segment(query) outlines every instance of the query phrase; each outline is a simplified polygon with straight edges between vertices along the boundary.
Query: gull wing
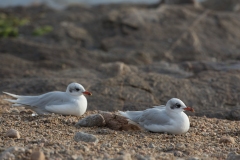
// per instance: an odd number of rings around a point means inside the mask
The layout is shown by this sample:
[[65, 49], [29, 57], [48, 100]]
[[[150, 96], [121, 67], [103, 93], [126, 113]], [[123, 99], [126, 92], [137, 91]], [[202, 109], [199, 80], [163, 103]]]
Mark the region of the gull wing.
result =
[[166, 112], [165, 109], [153, 108], [152, 109], [148, 109], [142, 112], [144, 113], [139, 118], [138, 123], [143, 126], [145, 127], [153, 124], [165, 126], [163, 125], [170, 125], [171, 123], [171, 119]]

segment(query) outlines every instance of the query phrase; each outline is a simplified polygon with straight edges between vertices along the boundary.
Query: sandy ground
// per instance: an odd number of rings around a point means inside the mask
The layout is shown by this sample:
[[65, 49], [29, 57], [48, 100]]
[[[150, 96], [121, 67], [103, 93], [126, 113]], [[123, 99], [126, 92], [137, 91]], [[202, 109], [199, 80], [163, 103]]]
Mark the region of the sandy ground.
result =
[[[190, 130], [186, 133], [181, 135], [172, 135], [164, 133], [152, 133], [145, 131], [116, 131], [103, 127], [84, 127], [77, 129], [74, 125], [78, 120], [91, 114], [97, 113], [99, 111], [88, 111], [81, 117], [53, 115], [45, 116], [32, 116], [32, 112], [27, 112], [22, 108], [10, 108], [8, 103], [1, 100], [0, 102], [2, 110], [0, 120], [1, 125], [0, 134], [0, 150], [2, 154], [0, 157], [7, 156], [6, 159], [30, 159], [31, 155], [37, 150], [42, 151], [47, 159], [134, 159], [195, 159], [226, 159], [229, 154], [233, 152], [240, 154], [240, 136], [239, 121], [220, 120], [215, 118], [197, 117], [193, 116], [189, 117], [191, 124]], [[94, 135], [98, 139], [94, 142], [75, 142], [74, 135], [78, 132], [82, 132]], [[12, 138], [6, 137], [6, 132], [10, 129], [16, 129], [20, 134], [21, 138]], [[2, 151], [6, 150], [10, 147], [16, 147], [12, 150], [7, 153]]]

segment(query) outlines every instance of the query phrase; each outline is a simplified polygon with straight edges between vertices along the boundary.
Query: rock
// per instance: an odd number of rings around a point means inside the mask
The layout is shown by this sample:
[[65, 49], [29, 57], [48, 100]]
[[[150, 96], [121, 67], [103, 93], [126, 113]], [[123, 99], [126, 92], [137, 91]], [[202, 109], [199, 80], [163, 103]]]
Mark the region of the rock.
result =
[[140, 130], [142, 129], [138, 126], [127, 122], [129, 121], [126, 118], [119, 115], [113, 114], [109, 112], [105, 112], [101, 111], [100, 113], [104, 118], [106, 123], [106, 127], [107, 127], [114, 130]]
[[151, 148], [155, 148], [155, 145], [153, 143], [149, 143], [148, 147]]
[[11, 108], [10, 111], [10, 113], [15, 114], [19, 114], [21, 112], [16, 108]]
[[170, 153], [160, 152], [155, 158], [155, 159], [166, 160], [175, 160], [176, 159], [173, 154], [174, 153]]
[[239, 160], [240, 159], [240, 155], [236, 153], [232, 152], [233, 153], [229, 153], [226, 160]]
[[85, 133], [83, 132], [77, 132], [74, 137], [74, 140], [77, 142], [81, 141], [88, 142], [92, 142], [97, 143], [98, 141], [97, 137], [93, 136], [95, 135]]
[[7, 131], [5, 136], [7, 137], [14, 138], [15, 138], [19, 139], [20, 137], [20, 135], [18, 131], [14, 129], [11, 129]]
[[31, 155], [31, 160], [45, 160], [45, 156], [43, 152], [39, 150], [35, 150], [37, 151], [33, 151]]
[[234, 144], [235, 142], [234, 138], [229, 136], [224, 136], [220, 138], [219, 143], [230, 143]]
[[118, 160], [132, 160], [131, 155], [132, 154], [126, 153], [125, 153], [119, 157], [113, 159]]
[[179, 151], [174, 151], [173, 154], [174, 152], [174, 156], [178, 157], [182, 157], [183, 156], [183, 152]]
[[107, 128], [108, 129], [97, 129], [97, 131], [95, 131], [99, 134], [105, 135], [109, 134], [113, 134], [114, 132], [114, 131]]
[[193, 0], [163, 0], [163, 3], [168, 4], [193, 4]]
[[80, 155], [72, 155], [72, 159], [75, 160], [83, 160], [83, 157]]
[[201, 160], [201, 158], [197, 157], [192, 157], [190, 158], [186, 160]]
[[61, 26], [65, 27], [66, 31], [68, 36], [76, 40], [78, 40], [82, 41], [82, 45], [85, 46], [86, 46], [87, 42], [88, 44], [88, 45], [92, 43], [92, 39], [88, 32], [83, 28], [79, 27], [72, 23], [64, 22], [63, 23], [62, 21]]
[[102, 115], [98, 114], [95, 114], [88, 116], [78, 121], [75, 126], [78, 127], [91, 127], [96, 126], [101, 127], [105, 125], [105, 121]]
[[15, 153], [13, 152], [25, 152], [25, 148], [19, 147], [10, 147], [8, 148], [4, 151], [0, 153], [0, 159], [7, 159], [5, 160], [10, 159], [15, 159]]
[[103, 72], [109, 76], [113, 77], [116, 76], [127, 74], [131, 73], [132, 72], [137, 72], [137, 68], [135, 67], [131, 67], [121, 62], [115, 62], [113, 63], [109, 63], [103, 64], [97, 69], [100, 70], [102, 72]]
[[229, 112], [229, 116], [227, 118], [231, 120], [240, 120], [240, 106], [235, 106], [237, 107], [233, 107], [235, 108], [233, 109]]
[[238, 0], [220, 0], [222, 1], [214, 0], [205, 0], [207, 1], [202, 1], [201, 4], [204, 8], [213, 9], [211, 10], [226, 11], [235, 11], [235, 5], [236, 7], [239, 3], [240, 5], [240, 1]]
[[89, 151], [89, 147], [85, 146], [86, 145], [81, 145], [81, 143], [78, 147], [78, 149], [80, 149], [84, 151], [84, 152], [88, 152]]

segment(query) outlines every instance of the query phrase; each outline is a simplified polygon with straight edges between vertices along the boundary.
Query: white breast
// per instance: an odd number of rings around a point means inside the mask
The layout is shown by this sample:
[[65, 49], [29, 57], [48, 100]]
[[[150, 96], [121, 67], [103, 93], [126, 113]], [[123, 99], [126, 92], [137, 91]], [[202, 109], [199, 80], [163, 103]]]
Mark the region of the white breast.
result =
[[74, 108], [75, 112], [75, 113], [72, 114], [78, 116], [79, 116], [83, 115], [86, 111], [87, 107], [87, 100], [85, 96], [83, 95], [79, 97], [78, 100], [76, 100], [77, 105], [75, 109]]

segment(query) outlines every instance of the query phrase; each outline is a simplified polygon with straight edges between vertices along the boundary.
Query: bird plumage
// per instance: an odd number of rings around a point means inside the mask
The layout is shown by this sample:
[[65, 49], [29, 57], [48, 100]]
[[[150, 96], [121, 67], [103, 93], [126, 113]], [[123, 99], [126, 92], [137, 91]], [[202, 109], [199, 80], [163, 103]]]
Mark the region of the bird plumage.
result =
[[68, 85], [66, 92], [56, 91], [50, 92], [37, 96], [22, 96], [13, 94], [6, 92], [2, 92], [4, 93], [18, 99], [14, 100], [10, 99], [5, 99], [5, 100], [15, 104], [12, 105], [14, 106], [18, 106], [22, 105], [26, 108], [30, 109], [34, 111], [38, 114], [48, 114], [53, 113], [65, 115], [71, 115], [80, 116], [85, 113], [85, 112], [87, 108], [87, 100], [85, 96], [83, 94], [87, 93], [90, 95], [91, 93], [85, 90], [83, 86], [77, 83], [72, 83]]
[[[153, 132], [166, 132], [174, 134], [179, 134], [187, 132], [189, 130], [190, 124], [189, 120], [187, 116], [183, 111], [187, 108], [184, 103], [181, 100], [174, 98], [170, 100], [169, 100], [166, 106], [156, 106], [153, 108], [147, 109], [143, 111], [128, 111], [124, 112], [120, 111], [119, 112], [121, 115], [138, 124], [143, 128]], [[179, 109], [178, 105], [180, 105]]]

